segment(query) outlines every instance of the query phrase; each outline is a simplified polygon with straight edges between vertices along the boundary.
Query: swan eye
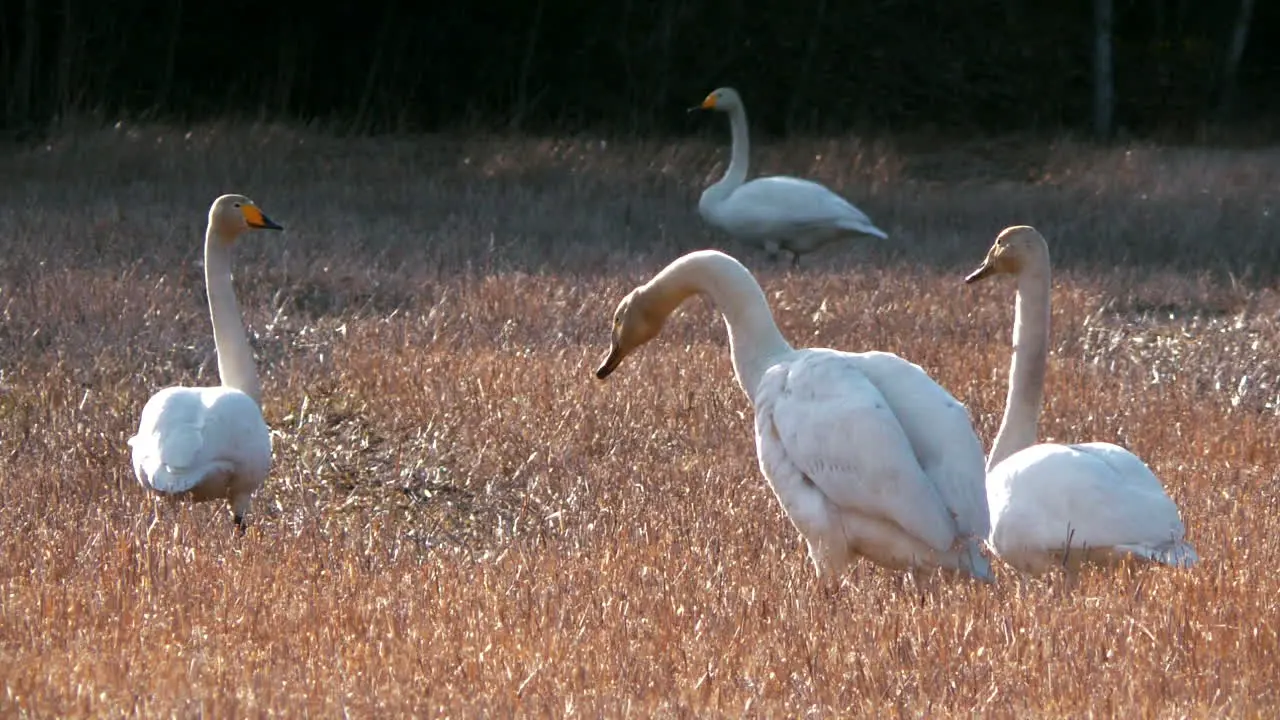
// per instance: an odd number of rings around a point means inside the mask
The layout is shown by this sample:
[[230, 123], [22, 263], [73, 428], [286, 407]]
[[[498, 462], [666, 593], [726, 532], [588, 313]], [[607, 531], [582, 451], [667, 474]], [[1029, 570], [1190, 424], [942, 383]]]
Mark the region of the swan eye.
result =
[[237, 203], [234, 203], [234, 207], [239, 208], [243, 205], [239, 202], [235, 202]]

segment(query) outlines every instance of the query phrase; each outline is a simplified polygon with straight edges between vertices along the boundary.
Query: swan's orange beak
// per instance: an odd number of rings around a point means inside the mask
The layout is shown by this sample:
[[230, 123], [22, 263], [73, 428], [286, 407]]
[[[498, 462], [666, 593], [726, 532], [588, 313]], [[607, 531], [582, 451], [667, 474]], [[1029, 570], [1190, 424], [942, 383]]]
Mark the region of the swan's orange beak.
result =
[[706, 110], [715, 109], [716, 105], [716, 98], [714, 94], [709, 94], [700, 105], [694, 106], [687, 109], [687, 112], [692, 112], [702, 110]]
[[241, 206], [242, 213], [247, 223], [251, 228], [260, 229], [283, 230], [283, 227], [273, 221], [268, 217], [257, 207], [249, 204], [245, 204]]

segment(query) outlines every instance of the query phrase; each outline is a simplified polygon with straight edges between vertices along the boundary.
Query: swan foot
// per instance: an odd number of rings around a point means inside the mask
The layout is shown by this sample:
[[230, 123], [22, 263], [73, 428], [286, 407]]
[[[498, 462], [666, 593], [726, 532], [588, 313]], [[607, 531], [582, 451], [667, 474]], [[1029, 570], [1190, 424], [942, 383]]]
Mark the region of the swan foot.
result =
[[145, 535], [146, 542], [149, 546], [152, 541], [153, 534], [158, 526], [159, 524], [159, 508], [158, 503], [153, 503], [153, 519], [149, 525]]
[[938, 589], [938, 573], [935, 569], [920, 567], [912, 567], [897, 575], [898, 583], [898, 588], [902, 595], [911, 597], [917, 601], [921, 607], [925, 607], [927, 597], [936, 597]]
[[780, 243], [776, 241], [770, 240], [764, 242], [763, 247], [771, 263], [778, 264], [783, 264], [784, 257], [789, 257], [790, 261], [787, 265], [790, 269], [795, 269], [798, 265], [800, 254], [792, 250], [782, 247]]
[[250, 508], [251, 500], [251, 496], [247, 494], [239, 494], [230, 498], [233, 521], [236, 529], [236, 537], [243, 537], [247, 529], [247, 524], [246, 517]]
[[828, 601], [833, 602], [839, 598], [843, 587], [843, 583], [839, 574], [829, 571], [824, 573], [820, 573], [816, 579], [817, 585], [817, 594]]
[[[175, 501], [171, 498], [157, 495], [152, 497], [152, 519], [145, 533], [145, 541], [149, 544], [153, 543], [153, 538], [156, 532], [162, 528], [161, 516], [167, 512], [173, 516], [172, 508]], [[172, 509], [167, 511], [163, 507], [167, 506]], [[175, 523], [175, 532], [177, 527]]]
[[[775, 244], [771, 244], [766, 247], [768, 256], [771, 262], [779, 265], [783, 265], [793, 270], [798, 268], [800, 258], [800, 254], [792, 250], [786, 249]], [[789, 258], [789, 262], [784, 262], [784, 258]]]

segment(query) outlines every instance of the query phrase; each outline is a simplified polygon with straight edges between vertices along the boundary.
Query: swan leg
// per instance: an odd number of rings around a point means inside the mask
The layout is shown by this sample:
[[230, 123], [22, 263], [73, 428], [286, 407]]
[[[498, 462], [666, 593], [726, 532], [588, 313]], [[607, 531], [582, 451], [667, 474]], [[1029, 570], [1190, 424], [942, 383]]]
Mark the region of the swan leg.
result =
[[848, 567], [850, 559], [847, 554], [821, 545], [809, 543], [809, 555], [816, 572], [820, 593], [829, 598], [833, 599], [838, 596], [842, 587], [843, 576]]
[[147, 529], [145, 537], [148, 545], [151, 544], [154, 531], [155, 531], [159, 524], [160, 506], [161, 499], [157, 496], [152, 496], [152, 502], [153, 518]]
[[246, 517], [250, 508], [251, 500], [251, 496], [247, 494], [239, 494], [230, 499], [232, 512], [232, 517], [236, 530], [237, 536], [244, 536], [247, 529], [247, 524]]
[[919, 592], [919, 588], [915, 569], [910, 567], [900, 572], [895, 572], [893, 576], [894, 577], [893, 584], [898, 594], [905, 598], [910, 598], [919, 597], [922, 602], [923, 598]]
[[940, 571], [936, 568], [913, 566], [902, 574], [904, 587], [909, 587], [913, 596], [917, 599], [922, 608], [925, 604], [926, 598], [931, 597], [936, 599], [938, 592]]
[[828, 600], [835, 600], [839, 595], [841, 587], [840, 577], [836, 574], [825, 570], [820, 569], [816, 577], [816, 594]]
[[781, 247], [778, 241], [773, 239], [768, 239], [763, 242], [763, 246], [766, 253], [771, 262], [778, 262], [780, 258]]

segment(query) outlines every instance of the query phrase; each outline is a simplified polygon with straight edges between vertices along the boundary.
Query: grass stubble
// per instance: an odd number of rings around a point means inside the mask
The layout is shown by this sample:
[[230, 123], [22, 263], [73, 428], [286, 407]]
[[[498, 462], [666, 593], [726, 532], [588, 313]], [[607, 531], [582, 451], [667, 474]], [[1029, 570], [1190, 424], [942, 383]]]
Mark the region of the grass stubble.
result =
[[[696, 192], [726, 159], [720, 144], [442, 137], [340, 140], [289, 128], [214, 124], [189, 131], [134, 126], [66, 135], [37, 148], [9, 148], [0, 164], [0, 313], [0, 711], [7, 716], [509, 715], [718, 716], [940, 715], [1186, 717], [1269, 716], [1277, 709], [1280, 517], [1275, 478], [1279, 299], [1266, 272], [1276, 266], [1277, 152], [1130, 147], [1098, 150], [1066, 141], [908, 151], [847, 138], [757, 147], [758, 169], [810, 175], [842, 189], [894, 238], [825, 252], [791, 273], [706, 232], [694, 214]], [[995, 588], [958, 581], [922, 598], [864, 562], [834, 600], [819, 595], [802, 545], [756, 468], [748, 402], [733, 382], [724, 331], [707, 303], [694, 300], [606, 383], [592, 378], [616, 300], [682, 251], [723, 246], [756, 271], [792, 344], [895, 351], [922, 366], [969, 406], [984, 442], [993, 437], [1004, 400], [1013, 292], [1008, 282], [967, 289], [959, 282], [1003, 226], [1032, 223], [1049, 238], [1056, 260], [1051, 369], [1042, 439], [1119, 441], [1147, 459], [1177, 502], [1204, 563], [1193, 571], [1094, 571], [1074, 582], [1021, 580], [1005, 567]], [[248, 537], [234, 539], [225, 505], [163, 506], [158, 541], [144, 542], [153, 506], [132, 478], [126, 442], [148, 395], [168, 384], [217, 382], [199, 259], [204, 212], [215, 195], [246, 192], [288, 228], [280, 238], [240, 243], [236, 284], [258, 358], [275, 450], [273, 473], [254, 504]]]

